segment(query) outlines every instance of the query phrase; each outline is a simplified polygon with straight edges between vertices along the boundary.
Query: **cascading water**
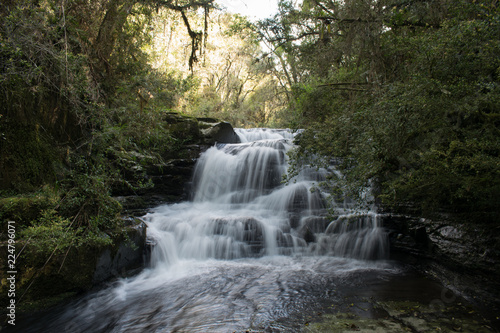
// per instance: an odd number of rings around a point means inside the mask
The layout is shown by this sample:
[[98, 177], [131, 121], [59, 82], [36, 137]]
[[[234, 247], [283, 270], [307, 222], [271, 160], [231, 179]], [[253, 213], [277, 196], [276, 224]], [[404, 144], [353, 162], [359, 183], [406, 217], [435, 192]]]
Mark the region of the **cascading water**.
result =
[[148, 229], [148, 236], [154, 245], [151, 255], [151, 266], [133, 278], [119, 280], [115, 285], [93, 294], [66, 308], [62, 313], [55, 315], [40, 328], [39, 322], [33, 332], [229, 332], [272, 327], [277, 330], [292, 331], [305, 312], [312, 311], [323, 302], [342, 302], [341, 288], [351, 288], [363, 278], [367, 279], [394, 273], [394, 266], [385, 261], [361, 260], [387, 258], [388, 252], [387, 240], [375, 213], [355, 214], [344, 205], [339, 205], [338, 216], [333, 222], [327, 218], [324, 195], [313, 185], [325, 177], [327, 170], [304, 169], [289, 185], [282, 184], [282, 178], [287, 170], [287, 151], [292, 148], [293, 134], [288, 130], [236, 129], [242, 144], [219, 144], [207, 150], [199, 159], [193, 176], [191, 201], [161, 206], [144, 216]]
[[156, 244], [152, 256], [154, 265], [167, 265], [180, 259], [231, 259], [269, 255], [311, 254], [318, 255], [329, 255], [367, 259], [382, 259], [388, 256], [388, 245], [383, 228], [379, 225], [376, 214], [369, 212], [362, 215], [351, 214], [344, 206], [340, 211], [343, 215], [331, 223], [327, 220], [323, 193], [314, 188], [315, 181], [325, 178], [326, 170], [304, 169], [289, 186], [282, 185], [282, 179], [287, 170], [287, 151], [292, 148], [293, 135], [290, 131], [257, 129], [250, 130], [236, 129], [243, 144], [221, 144], [207, 150], [198, 161], [193, 178], [193, 201], [161, 207], [144, 217], [148, 222], [149, 234]]

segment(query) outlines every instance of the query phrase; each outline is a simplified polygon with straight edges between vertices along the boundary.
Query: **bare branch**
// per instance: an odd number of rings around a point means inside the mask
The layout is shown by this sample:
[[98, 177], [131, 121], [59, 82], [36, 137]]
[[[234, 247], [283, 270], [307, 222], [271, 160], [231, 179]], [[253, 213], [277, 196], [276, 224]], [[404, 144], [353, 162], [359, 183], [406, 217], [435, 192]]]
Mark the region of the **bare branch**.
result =
[[163, 7], [177, 11], [183, 11], [187, 9], [202, 7], [205, 8], [210, 8], [212, 9], [217, 7], [214, 4], [214, 0], [205, 0], [191, 1], [183, 5], [176, 5], [177, 1], [167, 0], [168, 1], [160, 0], [149, 1], [145, 0], [141, 0], [140, 2], [149, 5], [153, 3], [158, 6]]
[[379, 23], [383, 21], [381, 20], [367, 20], [359, 18], [354, 18], [356, 19], [350, 18], [340, 18], [332, 16], [317, 16], [314, 18], [324, 21], [336, 21], [340, 23], [346, 22], [349, 23], [361, 22], [362, 23]]

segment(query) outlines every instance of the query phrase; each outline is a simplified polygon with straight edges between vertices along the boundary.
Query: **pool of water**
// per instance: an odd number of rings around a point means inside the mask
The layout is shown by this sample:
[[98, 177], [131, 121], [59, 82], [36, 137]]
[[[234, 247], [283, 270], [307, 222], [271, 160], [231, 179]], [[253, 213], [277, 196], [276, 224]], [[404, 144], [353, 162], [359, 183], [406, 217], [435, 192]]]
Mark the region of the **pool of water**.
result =
[[317, 183], [336, 170], [304, 167], [287, 186], [280, 181], [288, 168], [287, 152], [293, 148], [293, 134], [285, 130], [238, 130], [243, 143], [213, 146], [199, 158], [193, 177], [192, 201], [157, 207], [143, 217], [148, 226], [148, 237], [154, 245], [149, 266], [136, 276], [116, 281], [71, 303], [35, 315], [20, 317], [14, 331], [25, 332], [284, 332], [399, 331], [423, 332], [439, 330], [488, 331], [487, 322], [460, 298], [439, 284], [416, 273], [403, 263], [388, 260], [389, 252], [388, 239], [375, 211], [354, 209], [346, 199], [339, 202], [329, 198], [334, 214], [326, 214], [328, 193], [323, 193]]

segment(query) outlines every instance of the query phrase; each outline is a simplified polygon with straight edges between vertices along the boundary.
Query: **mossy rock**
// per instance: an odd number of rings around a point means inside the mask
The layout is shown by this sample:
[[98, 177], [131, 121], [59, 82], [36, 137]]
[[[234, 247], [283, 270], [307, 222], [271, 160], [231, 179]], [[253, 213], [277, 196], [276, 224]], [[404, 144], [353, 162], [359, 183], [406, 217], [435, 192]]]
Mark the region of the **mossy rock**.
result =
[[224, 122], [218, 122], [220, 123], [211, 124], [211, 126], [201, 130], [201, 132], [204, 138], [204, 143], [211, 145], [218, 143], [240, 143], [241, 141], [239, 137], [235, 132], [231, 124]]
[[204, 117], [199, 117], [197, 118], [196, 118], [199, 122], [210, 123], [212, 124], [221, 122], [221, 120], [216, 118]]
[[171, 124], [180, 123], [188, 121], [197, 121], [195, 117], [190, 116], [176, 112], [166, 112], [164, 115], [163, 120], [168, 123]]
[[[90, 289], [97, 284], [118, 276], [122, 276], [132, 269], [143, 266], [143, 252], [145, 247], [146, 235], [144, 222], [137, 220], [131, 221], [124, 221], [124, 227], [122, 231], [111, 234], [113, 245], [84, 245], [77, 247], [73, 247], [42, 256], [30, 248], [29, 244], [24, 249], [16, 264], [16, 294], [23, 297], [20, 305], [44, 304], [46, 300], [57, 299], [63, 294], [72, 295], [86, 291]], [[3, 261], [0, 268], [2, 273], [0, 291], [0, 303], [3, 309], [7, 301], [7, 291], [8, 287], [5, 264]], [[5, 241], [0, 246], [0, 256], [7, 258], [7, 245]], [[15, 247], [20, 250], [24, 243], [20, 242]], [[110, 258], [108, 263], [103, 257]]]
[[174, 112], [170, 112], [165, 114], [164, 119], [167, 125], [165, 126], [172, 136], [181, 142], [185, 144], [189, 144], [198, 142], [200, 138], [200, 129], [198, 120], [196, 118], [183, 115]]
[[57, 179], [59, 170], [63, 169], [64, 153], [60, 151], [53, 143], [53, 139], [38, 125], [22, 125], [15, 123], [9, 123], [9, 126], [5, 126], [2, 130], [8, 143], [0, 146], [0, 189], [9, 190], [13, 190], [21, 192], [33, 190], [42, 184], [54, 182]]
[[372, 305], [381, 313], [375, 317], [373, 309], [363, 313], [365, 316], [349, 312], [341, 312], [322, 316], [320, 320], [306, 323], [303, 332], [382, 332], [386, 333], [413, 332], [487, 332], [491, 331], [486, 321], [476, 315], [471, 309], [459, 302], [448, 304], [433, 302], [427, 304], [419, 302], [402, 300], [398, 301], [379, 301]]
[[350, 314], [340, 313], [335, 315], [324, 315], [322, 322], [310, 323], [306, 323], [304, 330], [304, 332], [350, 332], [373, 332], [388, 333], [392, 332], [396, 333], [403, 332], [412, 332], [399, 323], [385, 318], [380, 320], [368, 318], [361, 318]]
[[59, 200], [59, 196], [40, 193], [42, 194], [38, 194], [23, 196], [17, 196], [2, 198], [0, 200], [0, 224], [1, 230], [6, 230], [6, 224], [8, 221], [12, 221], [16, 222], [16, 227], [19, 228], [26, 227], [30, 225], [32, 221], [37, 220], [41, 215], [44, 210], [54, 207]]
[[213, 127], [214, 125], [222, 122], [221, 120], [213, 118], [196, 118], [199, 122], [199, 126], [201, 130]]
[[182, 142], [190, 144], [191, 143], [196, 143], [200, 138], [200, 131], [198, 123], [195, 119], [188, 119], [188, 117], [185, 121], [167, 125], [167, 128], [173, 137], [179, 140]]
[[[91, 274], [92, 274], [94, 261], [92, 253], [89, 249], [80, 249], [72, 248], [66, 253], [60, 253], [52, 256], [49, 260], [39, 257], [25, 248], [22, 255], [18, 258], [16, 265], [16, 297], [19, 306], [45, 300], [54, 297], [63, 293], [78, 293], [89, 289], [92, 285]], [[1, 280], [0, 293], [0, 303], [3, 309], [5, 304], [8, 302], [7, 295], [8, 285], [7, 280], [7, 276], [3, 275]], [[2, 255], [6, 254], [5, 246], [0, 246], [0, 252]], [[2, 266], [2, 272], [6, 271]]]

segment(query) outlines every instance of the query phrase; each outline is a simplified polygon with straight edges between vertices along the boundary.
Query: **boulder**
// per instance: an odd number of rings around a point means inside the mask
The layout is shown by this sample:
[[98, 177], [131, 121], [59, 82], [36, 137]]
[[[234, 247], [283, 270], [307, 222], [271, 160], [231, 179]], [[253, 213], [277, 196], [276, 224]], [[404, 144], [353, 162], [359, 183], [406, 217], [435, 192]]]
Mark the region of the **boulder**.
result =
[[201, 133], [204, 139], [204, 143], [209, 145], [213, 145], [217, 143], [240, 143], [241, 141], [239, 137], [235, 132], [233, 128], [230, 123], [226, 122], [210, 123], [202, 122], [202, 126]]
[[146, 224], [139, 219], [131, 219], [133, 225], [127, 227], [126, 234], [127, 236], [117, 241], [114, 247], [104, 249], [99, 255], [96, 263], [92, 281], [93, 284], [100, 283], [110, 279], [109, 278], [126, 276], [130, 270], [142, 267], [144, 263], [144, 257], [146, 242]]

